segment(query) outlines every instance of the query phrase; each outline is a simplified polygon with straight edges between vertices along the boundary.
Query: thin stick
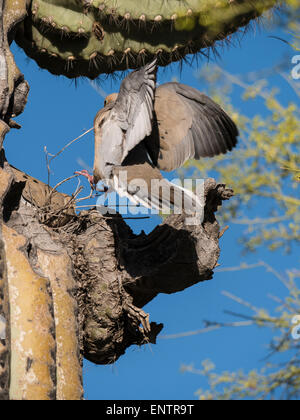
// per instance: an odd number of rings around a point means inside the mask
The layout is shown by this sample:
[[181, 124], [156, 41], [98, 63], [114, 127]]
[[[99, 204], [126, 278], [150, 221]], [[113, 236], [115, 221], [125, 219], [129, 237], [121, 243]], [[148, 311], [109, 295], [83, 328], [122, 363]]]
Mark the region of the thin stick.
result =
[[251, 319], [250, 321], [245, 321], [226, 323], [212, 323], [209, 326], [202, 329], [180, 333], [175, 334], [163, 335], [158, 338], [162, 339], [174, 339], [191, 336], [207, 333], [221, 328], [228, 327], [241, 327], [250, 326], [254, 323]]
[[[71, 176], [65, 179], [60, 182], [52, 189], [47, 201], [47, 203], [49, 203], [52, 196], [55, 191], [56, 193], [57, 187], [58, 189], [61, 185], [70, 180], [77, 177], [77, 175], [72, 175], [74, 176]], [[78, 189], [78, 186], [77, 187]]]
[[89, 204], [91, 205], [87, 205], [77, 206], [74, 208], [78, 209], [83, 208], [87, 208], [96, 207], [96, 205], [94, 204]]
[[64, 183], [72, 179], [77, 177], [77, 175], [73, 175], [65, 179], [60, 182], [53, 188], [52, 192], [56, 190]]
[[73, 197], [77, 197], [79, 193], [80, 192], [85, 188], [82, 185], [80, 188], [81, 182], [79, 177], [78, 180], [77, 186], [75, 191], [72, 195]]
[[75, 200], [78, 195], [82, 191], [83, 187], [82, 185], [79, 189], [78, 186], [76, 190], [72, 195], [69, 201], [61, 208], [58, 211], [51, 213], [49, 217], [45, 219], [45, 223], [47, 222], [52, 218], [57, 215], [62, 214], [62, 212], [66, 209], [70, 208], [71, 205], [74, 200], [75, 202]]
[[80, 139], [93, 130], [94, 130], [94, 127], [91, 128], [73, 140], [66, 145], [58, 152], [55, 155], [51, 155], [51, 158], [49, 159], [49, 163], [51, 163], [51, 161], [57, 157], [65, 150], [69, 147], [75, 142]]
[[[94, 190], [92, 188], [90, 194], [91, 195], [84, 197], [80, 198], [76, 200], [76, 203], [90, 199], [98, 197], [97, 196], [97, 194], [94, 194]], [[80, 207], [79, 205], [78, 207]], [[95, 204], [94, 205], [95, 207]]]
[[255, 307], [255, 306], [244, 300], [234, 295], [227, 291], [222, 291], [222, 295], [223, 295], [236, 302], [244, 306], [249, 308], [253, 311], [255, 312], [259, 312], [259, 309]]
[[[94, 126], [76, 138], [74, 139], [63, 147], [61, 150], [54, 155], [49, 153], [46, 146], [45, 145], [44, 150], [46, 158], [46, 164], [48, 175], [48, 186], [50, 186], [50, 178], [51, 172], [50, 165], [52, 161], [62, 153], [75, 142], [80, 139], [93, 130], [94, 130]], [[50, 155], [50, 159], [49, 157]]]
[[50, 171], [51, 173], [50, 169], [49, 156], [49, 151], [48, 153], [47, 148], [45, 145], [44, 149], [46, 161], [46, 164], [48, 176], [48, 180], [47, 185], [48, 183], [48, 187], [50, 187]]
[[219, 239], [221, 239], [225, 233], [229, 228], [228, 224], [227, 226], [226, 226], [222, 229], [223, 230], [219, 232]]

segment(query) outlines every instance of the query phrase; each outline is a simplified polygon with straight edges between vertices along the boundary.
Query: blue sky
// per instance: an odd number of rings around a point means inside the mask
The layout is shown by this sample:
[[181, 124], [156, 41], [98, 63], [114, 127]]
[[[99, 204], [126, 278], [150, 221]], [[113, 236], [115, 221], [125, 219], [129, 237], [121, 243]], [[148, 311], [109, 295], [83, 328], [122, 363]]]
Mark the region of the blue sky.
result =
[[[159, 339], [157, 345], [130, 348], [113, 366], [95, 366], [86, 361], [84, 368], [84, 381], [87, 399], [193, 399], [198, 388], [207, 388], [206, 380], [199, 376], [180, 372], [181, 364], [193, 364], [199, 368], [202, 361], [209, 358], [217, 365], [218, 371], [259, 368], [266, 353], [266, 347], [271, 337], [269, 330], [252, 327], [220, 330], [202, 335], [170, 340]], [[96, 113], [103, 104], [103, 99], [87, 80], [80, 80], [77, 86], [64, 77], [56, 77], [38, 68], [34, 62], [26, 58], [21, 50], [13, 46], [17, 62], [31, 87], [28, 104], [24, 114], [17, 119], [22, 126], [22, 131], [12, 131], [6, 138], [6, 154], [10, 163], [37, 178], [47, 182], [44, 147], [51, 153], [56, 153], [64, 145], [91, 127]], [[144, 309], [150, 313], [151, 320], [164, 323], [163, 335], [201, 329], [203, 320], [228, 321], [233, 320], [223, 313], [224, 309], [240, 312], [246, 310], [220, 294], [224, 289], [251, 302], [256, 306], [274, 306], [266, 296], [270, 293], [281, 296], [285, 294], [287, 290], [270, 274], [260, 268], [241, 272], [216, 272], [213, 280], [195, 286], [175, 295], [160, 295]], [[288, 68], [294, 53], [287, 45], [270, 37], [281, 33], [263, 24], [259, 28], [250, 31], [230, 47], [219, 47], [219, 58], [210, 60], [233, 74], [243, 74], [271, 67], [284, 59]], [[282, 273], [286, 267], [297, 267], [299, 263], [299, 249], [295, 249], [292, 255], [271, 254], [265, 251], [244, 257], [236, 241], [242, 232], [242, 227], [232, 226], [221, 240], [221, 267], [238, 266], [243, 260], [251, 264], [263, 259]], [[92, 132], [70, 148], [53, 162], [51, 178], [52, 185], [73, 174], [75, 170], [82, 169], [80, 161], [91, 167], [93, 163], [93, 137]], [[197, 70], [206, 65], [206, 59], [200, 59], [197, 66], [184, 65], [182, 72], [178, 72], [178, 64], [158, 71], [158, 81], [163, 84], [175, 77], [182, 82], [203, 89], [196, 76]], [[288, 85], [275, 71], [270, 78], [270, 83], [281, 89], [283, 103], [296, 99]], [[250, 115], [260, 112], [259, 105], [249, 102], [243, 103], [236, 93], [233, 98], [235, 106]], [[135, 221], [131, 224], [135, 231], [142, 229], [149, 232], [158, 222], [158, 217], [144, 222]], [[110, 79], [100, 84], [106, 94], [118, 90], [120, 82]], [[70, 182], [62, 191], [69, 193], [74, 191], [77, 182]], [[259, 216], [262, 210], [258, 208], [255, 215]]]

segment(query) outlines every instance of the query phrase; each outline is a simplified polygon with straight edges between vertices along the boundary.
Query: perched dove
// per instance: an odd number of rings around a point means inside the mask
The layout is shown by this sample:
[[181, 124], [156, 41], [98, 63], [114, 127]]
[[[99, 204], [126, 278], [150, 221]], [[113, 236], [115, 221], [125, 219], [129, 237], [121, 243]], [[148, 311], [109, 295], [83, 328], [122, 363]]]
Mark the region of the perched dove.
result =
[[[138, 70], [134, 71], [122, 81], [119, 94], [111, 94], [106, 98], [104, 108], [99, 111], [94, 121], [95, 143], [94, 173], [92, 177], [87, 171], [76, 172], [87, 177], [93, 186], [101, 180], [123, 196], [127, 196], [133, 203], [160, 210], [184, 204], [184, 210], [192, 212], [197, 204], [198, 197], [191, 191], [170, 183], [162, 175], [160, 171], [171, 171], [180, 167], [189, 159], [199, 159], [203, 157], [211, 157], [230, 151], [237, 143], [238, 130], [235, 124], [219, 105], [198, 90], [176, 82], [167, 83], [156, 87], [156, 60]], [[154, 180], [159, 181], [159, 188], [153, 188]]]

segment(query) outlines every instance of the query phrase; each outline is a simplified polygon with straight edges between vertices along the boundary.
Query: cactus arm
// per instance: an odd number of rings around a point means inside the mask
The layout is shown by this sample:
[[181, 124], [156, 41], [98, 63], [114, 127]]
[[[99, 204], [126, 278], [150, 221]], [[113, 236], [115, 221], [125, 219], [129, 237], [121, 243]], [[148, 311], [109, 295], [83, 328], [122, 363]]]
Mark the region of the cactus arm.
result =
[[[31, 13], [17, 34], [16, 41], [31, 58], [35, 59], [40, 67], [47, 69], [54, 74], [62, 74], [70, 78], [84, 76], [94, 79], [100, 74], [139, 67], [157, 56], [159, 66], [163, 66], [214, 45], [247, 24], [250, 20], [260, 16], [263, 11], [275, 4], [276, 0], [255, 0], [250, 2], [243, 0], [232, 0], [229, 4], [228, 0], [171, 0], [167, 1], [155, 0], [144, 2], [133, 0], [119, 0], [93, 1], [73, 0], [69, 2], [54, 0], [34, 0], [31, 5]], [[136, 23], [136, 17], [141, 21], [141, 15], [146, 16], [142, 25]], [[156, 19], [158, 11], [162, 19]]]
[[55, 341], [53, 336], [54, 326], [51, 312], [52, 302], [49, 292], [49, 282], [32, 271], [24, 252], [26, 248], [26, 240], [22, 235], [18, 235], [15, 230], [3, 225], [2, 231], [6, 249], [10, 303], [11, 358], [10, 395], [10, 400], [38, 400], [55, 399]]
[[60, 252], [55, 255], [43, 252], [42, 250], [37, 250], [37, 260], [45, 275], [50, 281], [53, 298], [56, 342], [56, 375], [57, 379], [56, 400], [81, 400], [83, 395], [82, 380], [82, 375], [79, 351], [79, 324], [73, 321], [77, 319], [77, 303], [75, 299], [75, 284], [73, 279], [70, 274], [72, 269], [69, 257], [62, 247]]

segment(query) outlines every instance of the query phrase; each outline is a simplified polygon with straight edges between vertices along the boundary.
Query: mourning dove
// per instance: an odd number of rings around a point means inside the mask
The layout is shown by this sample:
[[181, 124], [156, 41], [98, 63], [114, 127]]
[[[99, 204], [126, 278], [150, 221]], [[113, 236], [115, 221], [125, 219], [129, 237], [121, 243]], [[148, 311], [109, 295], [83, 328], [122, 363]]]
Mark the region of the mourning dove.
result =
[[106, 98], [104, 108], [97, 113], [94, 123], [95, 141], [94, 173], [92, 177], [86, 171], [76, 172], [87, 177], [94, 186], [101, 180], [123, 196], [127, 196], [133, 203], [160, 210], [170, 207], [176, 208], [184, 203], [184, 211], [194, 211], [198, 198], [193, 192], [173, 184], [163, 178], [160, 170], [171, 171], [180, 167], [189, 159], [199, 159], [203, 157], [211, 157], [230, 151], [237, 143], [238, 130], [234, 123], [218, 104], [196, 89], [176, 82], [167, 83], [156, 87], [156, 60], [141, 69], [134, 71], [122, 81], [119, 94], [111, 94]]

